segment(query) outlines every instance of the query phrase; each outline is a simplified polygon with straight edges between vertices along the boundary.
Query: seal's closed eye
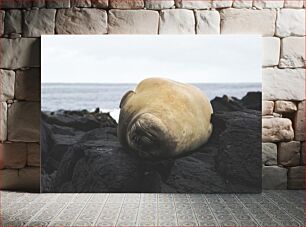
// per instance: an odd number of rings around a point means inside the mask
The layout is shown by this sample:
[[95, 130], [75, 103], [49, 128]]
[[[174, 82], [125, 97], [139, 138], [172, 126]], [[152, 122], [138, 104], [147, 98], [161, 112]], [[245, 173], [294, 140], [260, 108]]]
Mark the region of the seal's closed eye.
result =
[[120, 102], [119, 108], [123, 108], [122, 107], [130, 97], [134, 94], [135, 94], [135, 92], [131, 90], [127, 92], [126, 92], [122, 98]]

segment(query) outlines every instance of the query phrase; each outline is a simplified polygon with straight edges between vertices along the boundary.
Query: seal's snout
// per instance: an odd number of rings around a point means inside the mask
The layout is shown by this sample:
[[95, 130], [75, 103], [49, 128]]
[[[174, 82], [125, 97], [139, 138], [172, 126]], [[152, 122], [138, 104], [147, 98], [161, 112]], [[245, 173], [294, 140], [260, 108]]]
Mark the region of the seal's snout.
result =
[[160, 138], [161, 135], [165, 129], [165, 127], [161, 121], [153, 115], [148, 113], [140, 115], [134, 120], [130, 124], [127, 136], [127, 140], [131, 148], [137, 152], [141, 157], [146, 158], [151, 158], [159, 155], [162, 149], [162, 146]]

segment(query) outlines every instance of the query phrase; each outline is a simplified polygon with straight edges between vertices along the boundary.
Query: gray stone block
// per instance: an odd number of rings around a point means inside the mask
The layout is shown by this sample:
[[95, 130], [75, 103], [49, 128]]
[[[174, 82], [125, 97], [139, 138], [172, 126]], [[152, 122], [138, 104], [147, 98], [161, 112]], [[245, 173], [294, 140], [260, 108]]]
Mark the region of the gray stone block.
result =
[[33, 10], [25, 11], [24, 13], [23, 36], [26, 37], [40, 37], [41, 35], [48, 34], [54, 34], [55, 24], [55, 18], [56, 10], [54, 9], [35, 9]]
[[27, 166], [31, 166], [40, 167], [40, 145], [37, 143], [27, 143], [27, 151], [28, 149], [27, 158]]
[[288, 142], [282, 142], [279, 144], [278, 151], [278, 164], [284, 166], [288, 167], [291, 166], [298, 166], [300, 163], [300, 142], [296, 141], [292, 141]]
[[304, 189], [304, 166], [296, 166], [298, 167], [293, 167], [289, 168], [288, 175], [288, 189]]
[[0, 143], [0, 156], [1, 158], [0, 169], [7, 168], [16, 169], [20, 169], [25, 167], [26, 166], [27, 156], [27, 147], [25, 143]]
[[0, 101], [5, 101], [14, 99], [14, 92], [15, 76], [15, 72], [11, 70], [4, 70], [0, 69], [0, 89], [1, 87], [0, 94]]
[[144, 0], [132, 0], [134, 1], [128, 0], [109, 0], [109, 6], [110, 8], [119, 9], [139, 9], [144, 8]]
[[268, 166], [278, 165], [277, 164], [277, 145], [273, 143], [263, 143], [262, 146], [262, 164]]
[[0, 142], [4, 142], [3, 141], [7, 140], [7, 103], [5, 102], [1, 102], [0, 105]]
[[91, 5], [91, 0], [70, 0], [71, 6], [72, 7], [91, 7], [92, 3]]
[[164, 0], [160, 1], [152, 0], [145, 0], [145, 8], [148, 9], [156, 10], [167, 9], [174, 7], [175, 2], [173, 1], [175, 0]]
[[103, 10], [98, 9], [80, 8], [82, 9], [74, 8], [69, 9], [62, 9], [58, 10], [56, 18], [56, 33], [59, 34], [102, 34], [107, 33], [107, 13]]
[[287, 170], [288, 169], [277, 166], [264, 166], [262, 170], [262, 185], [263, 189], [287, 189]]
[[22, 11], [20, 10], [12, 9], [14, 10], [9, 10], [6, 12], [4, 24], [4, 33], [6, 34], [19, 33], [17, 34], [22, 33]]
[[0, 67], [5, 68], [16, 69], [28, 67], [40, 67], [40, 40], [35, 38], [22, 38], [12, 39], [0, 38], [0, 46], [5, 50], [2, 55], [2, 58], [0, 62]]
[[101, 8], [105, 9], [108, 8], [108, 0], [91, 0], [92, 6], [95, 8]]
[[40, 101], [41, 89], [41, 77], [40, 68], [30, 68], [32, 69], [22, 70], [17, 70], [16, 72], [15, 87], [15, 98], [18, 100], [36, 101]]
[[38, 142], [40, 139], [40, 102], [14, 102], [8, 109], [8, 140], [18, 142]]
[[1, 10], [0, 11], [0, 35], [3, 35], [4, 33], [4, 25], [5, 15], [5, 11]]

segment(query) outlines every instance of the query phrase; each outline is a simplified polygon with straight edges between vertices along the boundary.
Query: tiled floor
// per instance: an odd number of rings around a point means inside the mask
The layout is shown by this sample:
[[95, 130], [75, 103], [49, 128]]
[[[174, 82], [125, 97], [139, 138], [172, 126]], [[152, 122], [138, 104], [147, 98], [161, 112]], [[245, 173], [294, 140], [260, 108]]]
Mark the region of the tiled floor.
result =
[[1, 207], [4, 226], [59, 226], [115, 226], [157, 226], [236, 226], [304, 226], [304, 191], [265, 191], [261, 194], [149, 194], [37, 194], [6, 192], [1, 192]]

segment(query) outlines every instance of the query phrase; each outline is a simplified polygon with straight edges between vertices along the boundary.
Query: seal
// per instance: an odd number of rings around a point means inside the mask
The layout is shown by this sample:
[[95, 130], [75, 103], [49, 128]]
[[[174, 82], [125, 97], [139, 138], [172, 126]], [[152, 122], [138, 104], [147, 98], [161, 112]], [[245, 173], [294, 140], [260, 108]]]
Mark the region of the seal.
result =
[[135, 89], [135, 91], [128, 91], [122, 98], [120, 104], [120, 110], [117, 134], [121, 145], [136, 153], [142, 158], [147, 159], [161, 159], [177, 157], [186, 155], [207, 142], [212, 132], [211, 115], [213, 111], [212, 107], [206, 95], [196, 87], [189, 84], [186, 84], [163, 78], [149, 78], [140, 82]]

